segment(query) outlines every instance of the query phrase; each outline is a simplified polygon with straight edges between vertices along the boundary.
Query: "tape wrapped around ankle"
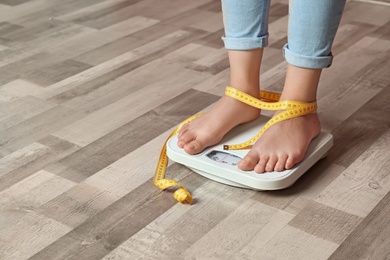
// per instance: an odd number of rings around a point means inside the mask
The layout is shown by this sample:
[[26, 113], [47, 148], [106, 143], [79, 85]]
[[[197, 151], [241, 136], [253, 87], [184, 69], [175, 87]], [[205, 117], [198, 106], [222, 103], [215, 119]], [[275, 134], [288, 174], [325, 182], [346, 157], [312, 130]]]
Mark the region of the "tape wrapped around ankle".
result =
[[278, 93], [263, 91], [260, 92], [260, 100], [230, 86], [228, 86], [225, 91], [225, 95], [233, 98], [251, 106], [259, 109], [266, 110], [271, 110], [275, 111], [280, 110], [285, 110], [271, 118], [259, 132], [252, 138], [244, 142], [239, 144], [229, 145], [224, 145], [224, 150], [237, 150], [250, 149], [252, 145], [268, 128], [277, 123], [285, 120], [312, 113], [316, 112], [317, 108], [317, 103], [315, 102], [309, 103], [289, 100], [279, 101], [281, 95]]

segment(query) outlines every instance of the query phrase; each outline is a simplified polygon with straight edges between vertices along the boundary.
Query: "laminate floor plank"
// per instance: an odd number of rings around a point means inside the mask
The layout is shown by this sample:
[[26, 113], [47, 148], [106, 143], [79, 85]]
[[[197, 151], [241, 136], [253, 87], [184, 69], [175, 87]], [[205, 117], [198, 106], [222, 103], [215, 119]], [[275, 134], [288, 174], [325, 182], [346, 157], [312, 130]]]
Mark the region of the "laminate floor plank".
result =
[[47, 111], [54, 108], [56, 106], [52, 102], [48, 102], [44, 100], [31, 96], [26, 96], [19, 99], [16, 99], [10, 102], [0, 103], [0, 131], [4, 133], [8, 129], [22, 123], [27, 120], [31, 118]]
[[[159, 24], [152, 24], [154, 20], [151, 20], [148, 24], [149, 26], [137, 27], [138, 31], [132, 33], [132, 34], [119, 38], [115, 41], [108, 42], [108, 43], [92, 50], [84, 53], [76, 57], [75, 60], [87, 63], [93, 65], [97, 65], [101, 63], [123, 54], [131, 50], [139, 48], [153, 41], [157, 41], [162, 38], [163, 39], [176, 31], [170, 27], [166, 26], [162, 26]], [[109, 27], [103, 31], [112, 33], [113, 32], [107, 29], [111, 28]], [[146, 37], [145, 33], [150, 34]], [[138, 35], [145, 35], [144, 37]], [[165, 47], [163, 44], [161, 47]]]
[[[336, 36], [335, 43], [332, 48], [332, 53], [336, 56], [344, 50], [355, 44], [357, 42], [362, 38], [366, 36], [370, 36], [376, 29], [377, 31], [378, 26], [374, 26], [370, 24], [361, 23], [355, 22], [350, 22], [340, 26], [338, 32]], [[374, 38], [380, 38], [379, 36]]]
[[335, 139], [335, 144], [332, 149], [332, 153], [328, 154], [328, 159], [339, 165], [346, 167], [350, 166], [363, 153], [379, 138], [389, 129], [390, 123], [388, 115], [390, 110], [388, 99], [390, 96], [390, 88], [388, 86], [380, 92], [352, 115], [340, 125], [332, 131]]
[[[176, 60], [177, 64], [166, 60], [165, 55], [164, 57], [125, 74], [104, 85], [105, 78], [97, 79], [65, 92], [56, 96], [52, 100], [68, 107], [78, 107], [82, 110], [87, 111], [91, 113], [98, 110], [127, 97], [130, 100], [143, 100], [143, 102], [134, 103], [133, 109], [128, 111], [133, 118], [170, 99], [178, 93], [182, 92], [208, 77], [208, 75], [187, 70], [183, 70], [179, 62], [185, 65], [189, 62]], [[143, 97], [142, 92], [147, 90], [149, 98], [145, 99]], [[190, 81], [183, 83], [184, 79], [187, 79], [192, 76]], [[167, 68], [161, 72], [161, 65]], [[187, 59], [189, 53], [187, 53], [183, 59]], [[159, 95], [152, 95], [158, 91]], [[150, 72], [145, 74], [145, 69]], [[179, 75], [173, 79], [173, 75]], [[133, 92], [132, 96], [127, 94]], [[184, 49], [188, 51], [189, 47]], [[140, 86], [143, 86], [142, 90]]]
[[307, 171], [307, 173], [298, 180], [295, 185], [286, 189], [272, 192], [259, 192], [253, 195], [252, 199], [262, 203], [297, 215], [309, 202], [317, 197], [320, 193], [323, 190], [337, 178], [344, 169], [344, 168], [337, 165], [330, 164], [327, 159], [324, 159]]
[[[191, 256], [184, 252], [211, 230], [230, 213], [240, 206], [238, 202], [248, 198], [254, 192], [236, 189], [213, 182], [207, 181], [205, 184], [206, 179], [199, 176], [193, 176], [204, 184], [196, 190], [192, 188], [193, 194], [202, 198], [202, 194], [208, 193], [208, 196], [201, 200], [196, 200], [197, 207], [186, 209], [181, 209], [176, 206], [154, 221], [142, 230], [129, 239], [113, 252], [104, 258], [107, 259], [124, 257], [123, 252], [125, 252], [129, 255], [133, 255], [137, 258], [156, 259], [168, 259], [178, 257], [182, 258]], [[229, 198], [229, 203], [220, 203], [225, 198]], [[188, 183], [185, 178], [181, 183]], [[145, 247], [151, 249], [147, 251], [143, 250]], [[166, 250], [159, 250], [162, 246]]]
[[[157, 81], [141, 91], [137, 90], [137, 86], [143, 83], [137, 83], [137, 85], [133, 87], [133, 93], [122, 98], [115, 102], [111, 99], [112, 104], [105, 107], [70, 125], [65, 129], [59, 131], [53, 134], [63, 139], [79, 145], [84, 146], [88, 144], [110, 132], [114, 129], [123, 125], [161, 104], [159, 103], [164, 101], [163, 96], [167, 99], [174, 97], [180, 90], [185, 90], [185, 85], [180, 84], [181, 82], [158, 81]], [[84, 135], [77, 132], [80, 127], [89, 129], [88, 134]], [[188, 73], [183, 73], [181, 78], [187, 78], [189, 75], [196, 76], [192, 71]], [[203, 77], [193, 77], [193, 81], [189, 82], [195, 84], [200, 81]], [[91, 111], [91, 105], [80, 107], [82, 112], [84, 107], [90, 111]], [[100, 123], [102, 118], [109, 118], [104, 123]], [[170, 90], [162, 90], [166, 86], [170, 86]], [[143, 97], [147, 94], [150, 98], [144, 100]], [[161, 92], [161, 95], [152, 95], [157, 92]], [[172, 73], [176, 73], [175, 67], [173, 67]], [[119, 85], [125, 84], [122, 80]], [[97, 100], [101, 102], [104, 100]], [[100, 125], [98, 128], [95, 126]]]
[[[75, 18], [71, 20], [72, 22], [93, 28], [98, 29], [102, 29], [109, 26], [126, 20], [126, 17], [130, 17], [134, 15], [131, 11], [136, 9], [136, 4], [141, 1], [134, 0], [132, 1], [117, 1], [110, 3], [107, 5], [104, 3], [95, 5], [91, 10], [88, 6], [86, 12], [82, 12], [83, 9], [76, 12], [76, 14], [81, 14], [81, 17]], [[70, 18], [66, 18], [67, 20]]]
[[282, 3], [276, 3], [271, 5], [269, 16], [269, 21], [267, 22], [271, 23], [288, 15], [288, 4]]
[[[221, 35], [223, 35], [223, 29], [213, 33], [207, 34], [194, 42], [198, 44], [211, 47], [216, 48], [218, 49], [223, 47], [223, 42], [221, 39]], [[200, 34], [204, 32], [203, 30], [188, 28], [188, 30], [193, 29], [190, 31], [195, 31], [195, 32]]]
[[[8, 150], [3, 149], [2, 153], [7, 155], [1, 158], [5, 160], [5, 166], [7, 166], [7, 161], [11, 161], [16, 166], [12, 166], [13, 170], [7, 172], [4, 176], [0, 176], [0, 191], [4, 190], [30, 176], [36, 172], [42, 169], [47, 165], [54, 161], [58, 161], [79, 149], [80, 148], [75, 145], [60, 139], [49, 136], [43, 138], [39, 140], [38, 145], [42, 144], [45, 148], [38, 151], [33, 155], [26, 158], [18, 162], [14, 162], [15, 157], [25, 152], [22, 150], [18, 150], [12, 153]], [[26, 148], [32, 148], [31, 145]]]
[[24, 80], [18, 79], [17, 80], [10, 82], [7, 84], [2, 85], [1, 89], [0, 87], [0, 106], [2, 106], [1, 104], [7, 104], [6, 106], [2, 107], [1, 111], [8, 110], [9, 103], [25, 97], [28, 96], [32, 96], [37, 97], [44, 92], [44, 89], [40, 86]]
[[[158, 191], [150, 180], [114, 203], [62, 237], [43, 250], [34, 255], [31, 259], [40, 259], [45, 258], [60, 259], [64, 258], [71, 259], [80, 259], [80, 257], [88, 259], [94, 259], [103, 257], [160, 215], [176, 204], [169, 193]], [[205, 181], [192, 174], [186, 180], [193, 191]], [[130, 216], [127, 211], [119, 210], [125, 207], [131, 212]], [[139, 196], [141, 192], [145, 196]]]
[[43, 87], [49, 86], [57, 82], [72, 76], [92, 67], [87, 64], [80, 62], [72, 60], [66, 60], [56, 64], [52, 64], [46, 67], [41, 68], [29, 72], [22, 78], [25, 80], [34, 83]]
[[[43, 21], [44, 19], [49, 20], [54, 20], [54, 18], [63, 14], [71, 12], [102, 1], [104, 0], [87, 0], [83, 1], [71, 0], [62, 1], [58, 0], [47, 1], [43, 0], [34, 0], [25, 3], [16, 7], [15, 13], [15, 17], [12, 17], [10, 20], [17, 24], [24, 25], [28, 25], [31, 21], [35, 21], [40, 19]], [[29, 11], [25, 13], [24, 11]]]
[[[54, 56], [59, 60], [60, 54], [58, 58], [52, 50], [57, 48], [65, 43], [75, 38], [79, 37], [79, 35], [84, 35], [88, 33], [92, 33], [97, 30], [73, 24], [67, 24], [61, 26], [58, 30], [54, 30], [49, 33], [40, 35], [39, 37], [35, 36], [30, 40], [21, 42], [15, 45], [14, 49], [20, 52], [26, 52], [28, 55], [28, 51], [37, 53], [41, 52], [50, 53]], [[68, 57], [63, 57], [64, 60], [69, 59], [76, 55], [72, 55]], [[114, 35], [111, 36], [115, 37]]]
[[1, 132], [0, 136], [0, 144], [5, 148], [12, 150], [16, 150], [21, 148], [27, 143], [38, 140], [57, 130], [62, 128], [72, 122], [85, 116], [85, 114], [66, 108], [59, 106], [57, 106], [43, 112], [22, 122], [7, 129]]
[[356, 259], [387, 259], [390, 253], [389, 246], [388, 248], [389, 240], [388, 234], [390, 232], [388, 223], [389, 209], [389, 203], [390, 193], [387, 194], [361, 223], [336, 251], [331, 255], [329, 259], [344, 259], [348, 257]]
[[[318, 100], [319, 106], [319, 115], [321, 115], [322, 121], [322, 127], [327, 130], [331, 130], [351, 115], [364, 104], [377, 94], [388, 85], [388, 74], [386, 69], [390, 53], [386, 47], [382, 53], [378, 53], [376, 57], [372, 58], [372, 61], [358, 71], [357, 71], [346, 80], [340, 83], [333, 82], [334, 86], [330, 86], [328, 82], [325, 81], [327, 85], [322, 85], [319, 92], [327, 92]], [[388, 46], [389, 42], [385, 41], [382, 46]], [[333, 106], [326, 106], [326, 104], [333, 104]], [[332, 115], [332, 117], [327, 117], [324, 115]], [[366, 58], [366, 62], [370, 59]]]
[[[383, 26], [384, 24], [388, 23], [389, 16], [388, 15], [388, 6], [385, 6], [377, 4], [364, 3], [361, 3], [357, 4], [352, 4], [348, 6], [347, 5], [346, 11], [348, 16], [347, 15], [348, 20], [352, 20], [356, 22], [359, 22], [371, 24], [379, 26]], [[356, 16], [352, 16], [348, 15], [349, 12], [354, 12], [359, 15]], [[372, 13], [378, 14], [373, 17], [369, 15], [369, 12], [374, 12]]]
[[193, 245], [183, 253], [183, 257], [185, 256], [189, 258], [209, 257], [228, 258], [232, 255], [243, 256], [250, 256], [249, 252], [253, 250], [252, 248], [256, 243], [256, 247], [262, 247], [284, 227], [294, 216], [294, 215], [277, 209], [273, 207], [267, 206], [254, 200], [247, 200], [238, 207], [215, 227], [211, 230]]
[[3, 45], [0, 45], [0, 51], [8, 49], [8, 47]]
[[153, 19], [148, 18], [140, 16], [130, 17], [129, 19], [119, 23], [117, 23], [109, 27], [107, 27], [101, 30], [102, 31], [114, 32], [121, 33], [122, 37], [130, 35], [138, 31], [142, 30], [151, 26], [159, 22], [159, 20]]
[[213, 33], [223, 29], [222, 14], [208, 11], [200, 9], [196, 13], [192, 10], [182, 13], [171, 18], [163, 20], [162, 24], [168, 24], [173, 27], [180, 29], [184, 28], [189, 27], [209, 32]]
[[[64, 37], [71, 35], [72, 37], [80, 33], [85, 33], [85, 29], [75, 26], [68, 26], [63, 28], [65, 30], [53, 31], [55, 32], [44, 37], [44, 39], [34, 40], [26, 43], [15, 51], [7, 52], [0, 65], [0, 73], [4, 74], [0, 82], [7, 83], [12, 79], [18, 79], [22, 74], [26, 74], [32, 71], [40, 69], [42, 70], [43, 68], [69, 59], [68, 57], [64, 57], [60, 58], [45, 51], [46, 50], [50, 49], [50, 46], [54, 46], [59, 43], [64, 41]], [[46, 44], [39, 44], [37, 48], [37, 42], [43, 42]], [[34, 66], [30, 63], [33, 62]]]
[[[381, 39], [369, 37], [364, 37], [351, 46], [347, 49], [335, 57], [335, 64], [327, 71], [324, 72], [332, 76], [325, 75], [327, 76], [319, 89], [320, 96], [325, 96], [333, 93], [333, 91], [337, 91], [342, 83], [348, 80], [354, 76], [360, 71], [366, 67], [366, 69], [369, 69], [368, 65], [372, 62], [377, 59], [383, 58], [383, 53], [385, 53], [389, 50], [389, 46], [387, 41]], [[372, 50], [373, 45], [378, 46], [378, 49]], [[355, 55], [358, 53], [364, 53], [363, 56], [359, 55]]]
[[4, 157], [0, 159], [0, 176], [2, 176], [32, 161], [33, 161], [50, 150], [50, 148], [38, 143], [33, 143], [30, 145], [26, 146], [19, 150], [15, 151], [15, 152]]
[[[60, 58], [67, 59], [74, 58], [90, 51], [94, 49], [105, 45], [111, 42], [116, 41], [122, 37], [123, 33], [111, 32], [103, 32], [95, 30], [90, 30], [80, 34], [75, 34], [72, 38], [63, 39], [62, 41], [55, 44], [51, 44], [47, 49], [48, 53], [55, 55]], [[85, 44], [86, 41], [89, 44]]]
[[22, 26], [14, 24], [7, 22], [1, 22], [0, 25], [0, 33], [2, 36], [3, 38], [3, 35], [7, 35], [9, 33], [19, 29], [23, 28]]
[[[79, 25], [69, 25], [67, 26], [63, 26], [60, 30], [56, 30], [51, 33], [38, 38], [33, 38], [31, 41], [14, 43], [12, 48], [6, 50], [0, 53], [1, 60], [0, 67], [4, 67], [13, 63], [18, 62], [22, 60], [27, 59], [34, 55], [42, 53], [47, 53], [55, 57], [57, 61], [66, 60], [74, 57], [78, 55], [76, 48], [75, 53], [68, 50], [68, 53], [60, 48], [66, 46], [67, 43], [92, 33], [97, 30], [78, 26]], [[101, 37], [112, 37], [114, 40], [116, 36], [117, 37], [114, 33], [106, 33], [101, 35]], [[64, 52], [69, 54], [66, 56], [60, 54]], [[89, 47], [93, 49], [93, 45]], [[81, 47], [77, 48], [80, 49]]]
[[[152, 140], [125, 156], [109, 165], [83, 181], [83, 183], [90, 185], [109, 192], [118, 196], [122, 197], [144, 183], [152, 177], [155, 170], [155, 165], [149, 162], [157, 162], [159, 158], [159, 153], [161, 150], [160, 144], [164, 142], [166, 138], [160, 137]], [[175, 171], [179, 168], [176, 166], [169, 169], [166, 174], [170, 178], [179, 179], [183, 178], [180, 173]], [[174, 130], [170, 129], [164, 133], [168, 134]], [[148, 153], [148, 157], [144, 155]], [[185, 174], [189, 174], [186, 171]]]
[[379, 38], [384, 38], [388, 40], [390, 39], [389, 33], [390, 23], [388, 23], [380, 27], [371, 33], [372, 36]]
[[5, 227], [11, 226], [16, 223], [24, 216], [28, 213], [36, 210], [40, 206], [63, 193], [75, 185], [76, 184], [46, 171], [41, 170], [37, 172], [5, 190], [0, 193], [0, 206], [3, 222], [5, 219], [5, 225], [0, 225], [0, 231]]
[[41, 19], [39, 16], [38, 21], [29, 21], [30, 23], [28, 27], [22, 27], [21, 29], [17, 30], [13, 30], [8, 33], [5, 33], [5, 34], [1, 36], [12, 41], [25, 42], [26, 42], [35, 38], [36, 37], [38, 37], [53, 33], [55, 31], [61, 30], [66, 24], [61, 23], [54, 20], [55, 21], [50, 21], [46, 19], [43, 20], [45, 21], [41, 21], [42, 17]]
[[[49, 65], [58, 61], [53, 57], [49, 57], [49, 54], [43, 52], [39, 52], [12, 63], [9, 64], [0, 68], [0, 72], [3, 76], [0, 80], [0, 84], [5, 84], [18, 79], [21, 74], [25, 73], [30, 70], [32, 70], [31, 63], [34, 63], [36, 69]], [[39, 63], [36, 62], [38, 59]]]
[[125, 5], [130, 5], [136, 2], [137, 1], [120, 0], [116, 0], [110, 1], [104, 0], [106, 1], [101, 1], [97, 3], [91, 3], [82, 8], [75, 9], [72, 11], [65, 12], [64, 14], [56, 16], [56, 20], [61, 20], [67, 22], [71, 22], [77, 20], [75, 19], [80, 19], [98, 11], [103, 10], [108, 8], [112, 8], [112, 6]]
[[260, 247], [252, 246], [253, 250], [246, 257], [246, 259], [252, 259], [254, 258], [263, 259], [327, 259], [339, 245], [336, 244], [305, 232], [299, 229], [286, 225], [273, 237], [265, 245]]
[[47, 217], [55, 220], [67, 226], [74, 228], [80, 225], [121, 198], [121, 197], [109, 192], [84, 183], [80, 183], [75, 185], [66, 191], [51, 199], [37, 207], [36, 211], [41, 214]]
[[347, 213], [315, 202], [312, 202], [303, 209], [288, 223], [291, 226], [299, 229], [337, 244], [341, 244], [361, 222], [362, 218]]
[[[194, 114], [209, 110], [223, 94], [230, 78], [228, 53], [221, 38], [224, 34], [221, 0], [188, 1], [184, 0], [0, 0], [0, 259], [260, 259], [387, 259], [389, 254], [389, 198], [390, 86], [389, 69], [390, 65], [389, 6], [372, 2], [348, 1], [332, 50], [334, 60], [331, 67], [323, 71], [317, 98], [322, 128], [334, 135], [334, 144], [326, 157], [315, 164], [291, 187], [276, 191], [258, 191], [236, 188], [212, 181], [169, 159], [166, 177], [179, 181], [194, 195], [194, 205], [182, 205], [173, 198], [174, 187], [163, 192], [153, 185], [155, 169], [164, 141], [180, 122]], [[260, 84], [263, 90], [282, 92], [285, 82], [287, 64], [281, 51], [287, 40], [289, 0], [272, 0], [269, 16], [269, 45], [264, 52], [261, 69]], [[271, 117], [272, 111], [261, 111]]]
[[47, 1], [43, 0], [36, 0], [32, 1], [29, 1], [19, 5], [12, 7], [6, 6], [9, 8], [4, 8], [4, 4], [3, 7], [0, 11], [0, 21], [10, 21], [14, 22], [17, 18], [29, 16], [31, 13], [35, 13], [41, 10], [47, 9], [50, 5], [51, 4], [48, 5]]
[[[269, 24], [269, 39], [268, 41], [270, 46], [272, 47], [276, 42], [286, 39], [288, 23], [288, 16], [283, 16], [282, 18], [276, 19]], [[284, 44], [288, 42], [284, 42]]]
[[[390, 139], [390, 131], [388, 130], [370, 147], [359, 157], [333, 182], [319, 195], [316, 201], [340, 210], [363, 218], [366, 217], [377, 204], [390, 190], [389, 167], [389, 158], [390, 154], [386, 152], [388, 150]], [[350, 190], [346, 194], [345, 190]]]
[[[149, 43], [143, 46], [111, 59], [80, 73], [49, 86], [50, 91], [43, 96], [45, 98], [50, 98], [56, 95], [58, 95], [75, 87], [79, 86], [97, 78], [105, 76], [105, 83], [107, 83], [114, 79], [139, 67], [174, 50], [172, 49], [165, 52], [160, 50], [164, 47], [171, 45], [174, 41], [188, 37], [190, 33], [183, 31], [176, 31], [158, 40]], [[143, 62], [139, 61], [142, 58]]]
[[[177, 109], [180, 106], [183, 113], [186, 109], [189, 112], [187, 117], [196, 113], [204, 107], [216, 101], [215, 97], [210, 97], [193, 91], [189, 91], [183, 94], [137, 118], [124, 124], [117, 125], [115, 130], [110, 129], [110, 134], [103, 134], [100, 138], [93, 142], [87, 141], [84, 148], [58, 162], [58, 169], [55, 173], [74, 181], [78, 182], [90, 176], [125, 155], [131, 152], [152, 139], [157, 135], [169, 129], [186, 118], [181, 115], [176, 117]], [[186, 107], [185, 105], [189, 97], [203, 100], [196, 105], [198, 106]], [[94, 129], [99, 130], [96, 125], [92, 125]], [[112, 149], [113, 152], [106, 154]], [[84, 163], [88, 160], [88, 164]], [[109, 126], [113, 125], [110, 122]], [[65, 165], [65, 167], [60, 166]]]
[[15, 6], [29, 1], [30, 0], [15, 0], [17, 1], [9, 0], [1, 0], [0, 3], [11, 6]]
[[[145, 17], [156, 18], [154, 19], [163, 20], [181, 13], [194, 8], [201, 5], [209, 2], [211, 0], [205, 0], [197, 1], [193, 3], [189, 3], [185, 1], [181, 0], [174, 3], [170, 2], [162, 2], [154, 0], [146, 0], [142, 1], [128, 1], [124, 3], [131, 3], [128, 6], [121, 8], [114, 6], [110, 9], [102, 10], [98, 13], [95, 13], [89, 16], [83, 16], [86, 18], [82, 18], [81, 24], [92, 27], [92, 28], [101, 29], [116, 23], [123, 21], [125, 17], [133, 16], [138, 14], [143, 13]], [[152, 4], [155, 8], [149, 8]], [[75, 22], [79, 22], [77, 19]], [[84, 19], [87, 18], [88, 20]]]
[[[0, 250], [2, 253], [2, 259], [26, 259], [38, 252], [70, 231], [70, 228], [55, 221], [33, 212], [30, 212], [22, 218], [15, 224], [1, 230], [0, 233]], [[11, 236], [17, 242], [15, 246], [10, 246], [8, 242]]]

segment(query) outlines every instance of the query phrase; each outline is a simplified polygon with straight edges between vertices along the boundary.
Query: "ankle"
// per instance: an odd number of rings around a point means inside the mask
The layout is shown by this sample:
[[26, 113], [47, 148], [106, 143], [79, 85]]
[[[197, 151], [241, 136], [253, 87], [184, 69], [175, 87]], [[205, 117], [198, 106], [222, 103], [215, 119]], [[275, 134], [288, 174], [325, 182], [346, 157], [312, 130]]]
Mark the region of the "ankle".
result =
[[248, 94], [256, 97], [259, 95], [260, 89], [259, 83], [261, 62], [263, 53], [263, 49], [252, 49], [254, 50], [237, 51], [233, 50], [229, 50], [230, 71], [231, 73], [230, 80], [231, 86], [236, 88]]
[[316, 92], [310, 91], [303, 91], [305, 90], [299, 91], [298, 92], [299, 88], [294, 88], [287, 86], [285, 86], [280, 98], [281, 101], [287, 100], [294, 101], [309, 103], [316, 102], [317, 98], [316, 96]]
[[286, 78], [283, 92], [280, 100], [290, 100], [304, 102], [312, 102], [316, 101], [317, 91], [318, 86], [322, 70], [320, 69], [313, 69], [297, 67], [289, 64], [288, 66]]
[[258, 98], [260, 95], [260, 88], [259, 84], [243, 83], [236, 83], [232, 81], [230, 85], [228, 85], [243, 92], [253, 97]]

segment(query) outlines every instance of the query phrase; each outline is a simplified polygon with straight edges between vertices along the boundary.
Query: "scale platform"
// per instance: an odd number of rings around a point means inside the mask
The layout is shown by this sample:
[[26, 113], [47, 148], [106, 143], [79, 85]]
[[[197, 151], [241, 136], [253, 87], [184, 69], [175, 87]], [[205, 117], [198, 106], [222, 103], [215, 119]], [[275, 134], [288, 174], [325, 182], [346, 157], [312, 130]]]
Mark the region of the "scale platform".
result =
[[201, 153], [194, 155], [189, 155], [181, 148], [177, 147], [177, 135], [170, 138], [167, 143], [167, 154], [170, 159], [178, 163], [188, 167], [197, 173], [212, 180], [232, 186], [243, 188], [258, 190], [277, 190], [286, 188], [290, 186], [312, 166], [318, 161], [326, 156], [327, 152], [333, 146], [333, 137], [330, 133], [322, 132], [312, 141], [308, 149], [305, 159], [291, 169], [280, 172], [275, 172], [257, 173], [253, 171], [242, 171], [237, 167], [237, 163], [247, 154], [249, 150], [231, 150], [227, 151], [223, 150], [223, 144], [236, 144], [244, 142], [255, 136], [270, 118], [262, 115], [259, 119], [249, 123], [237, 126], [228, 133], [219, 144], [206, 149]]

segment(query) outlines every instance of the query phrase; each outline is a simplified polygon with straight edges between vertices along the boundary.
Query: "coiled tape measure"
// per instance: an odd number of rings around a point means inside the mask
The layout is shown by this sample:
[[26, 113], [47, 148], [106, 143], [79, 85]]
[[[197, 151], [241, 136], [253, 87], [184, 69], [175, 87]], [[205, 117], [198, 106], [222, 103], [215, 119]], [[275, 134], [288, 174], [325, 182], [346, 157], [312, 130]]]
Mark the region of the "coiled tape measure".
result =
[[[224, 150], [239, 150], [250, 149], [252, 145], [268, 128], [277, 123], [282, 121], [315, 112], [317, 108], [316, 102], [309, 103], [285, 100], [286, 101], [279, 101], [281, 95], [278, 93], [262, 91], [260, 93], [260, 99], [255, 98], [241, 91], [230, 86], [228, 86], [224, 94], [251, 106], [264, 110], [271, 110], [275, 111], [279, 110], [283, 110], [282, 112], [272, 117], [254, 137], [242, 143], [222, 146]], [[168, 137], [165, 142], [160, 154], [153, 181], [155, 186], [162, 190], [169, 188], [176, 187], [178, 188], [173, 195], [176, 200], [182, 203], [192, 204], [192, 196], [188, 190], [181, 184], [175, 180], [165, 178], [166, 170], [168, 162], [167, 149], [167, 144], [168, 140], [179, 132], [182, 126], [201, 116], [203, 114], [196, 114], [183, 121]]]

